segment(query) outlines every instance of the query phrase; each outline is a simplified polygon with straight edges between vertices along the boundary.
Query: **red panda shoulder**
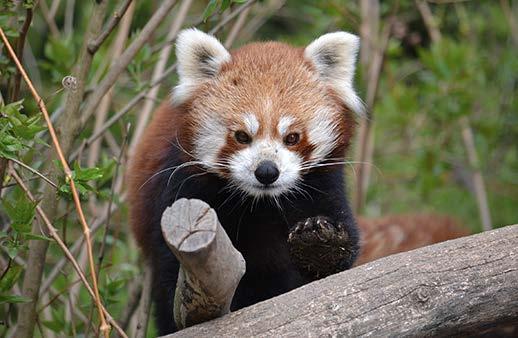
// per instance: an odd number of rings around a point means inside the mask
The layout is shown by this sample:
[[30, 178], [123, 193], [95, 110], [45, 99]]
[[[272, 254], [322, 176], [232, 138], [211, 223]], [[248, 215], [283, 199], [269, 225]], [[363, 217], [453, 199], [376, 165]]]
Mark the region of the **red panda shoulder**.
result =
[[143, 249], [144, 253], [148, 252], [150, 230], [146, 221], [149, 217], [148, 212], [144, 207], [144, 203], [147, 198], [141, 188], [150, 177], [158, 171], [165, 161], [169, 151], [172, 141], [183, 123], [179, 109], [171, 106], [169, 102], [165, 101], [160, 106], [154, 113], [152, 120], [139, 141], [130, 157], [128, 169], [126, 173], [126, 180], [128, 188], [128, 198], [131, 209], [129, 210], [131, 227], [138, 245]]

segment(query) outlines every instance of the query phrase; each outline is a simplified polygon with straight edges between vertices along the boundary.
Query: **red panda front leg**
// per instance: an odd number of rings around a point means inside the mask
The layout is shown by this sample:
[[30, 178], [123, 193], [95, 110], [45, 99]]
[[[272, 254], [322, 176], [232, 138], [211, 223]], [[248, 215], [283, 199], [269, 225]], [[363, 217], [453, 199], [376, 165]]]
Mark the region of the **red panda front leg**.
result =
[[357, 254], [358, 250], [358, 246], [355, 240], [349, 236], [346, 225], [342, 222], [333, 220], [325, 216], [311, 217], [297, 223], [291, 230], [288, 236], [288, 244], [291, 257], [303, 275], [312, 279], [319, 279], [344, 270], [349, 268]]

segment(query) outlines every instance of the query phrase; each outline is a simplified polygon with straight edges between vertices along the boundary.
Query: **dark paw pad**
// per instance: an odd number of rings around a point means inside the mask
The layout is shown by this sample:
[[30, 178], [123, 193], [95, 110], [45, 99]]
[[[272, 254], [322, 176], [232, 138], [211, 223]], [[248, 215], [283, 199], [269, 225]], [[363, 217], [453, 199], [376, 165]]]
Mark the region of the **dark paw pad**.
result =
[[328, 217], [316, 216], [318, 217], [309, 218], [296, 224], [288, 235], [288, 242], [291, 256], [303, 274], [313, 278], [321, 278], [343, 270], [344, 266], [343, 262], [349, 262], [354, 254], [354, 249], [349, 241], [349, 237], [343, 224], [334, 224]]

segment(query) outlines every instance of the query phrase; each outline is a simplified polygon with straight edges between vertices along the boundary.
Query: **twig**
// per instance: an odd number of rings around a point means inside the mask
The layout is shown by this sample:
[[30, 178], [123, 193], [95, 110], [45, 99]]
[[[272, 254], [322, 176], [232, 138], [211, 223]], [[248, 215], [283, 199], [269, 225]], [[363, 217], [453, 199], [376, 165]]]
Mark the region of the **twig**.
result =
[[[127, 113], [135, 106], [144, 98], [145, 98], [147, 93], [147, 89], [142, 91], [134, 97], [118, 112], [109, 118], [104, 124], [98, 131], [93, 133], [88, 139], [83, 142], [81, 146], [72, 153], [69, 160], [72, 161], [76, 159], [79, 155], [80, 151], [91, 144], [98, 138], [103, 135], [106, 131], [108, 129]], [[162, 80], [166, 79], [164, 75], [161, 79]], [[166, 71], [164, 74], [168, 72]]]
[[230, 48], [234, 43], [244, 24], [249, 13], [252, 7], [248, 6], [240, 13], [236, 21], [232, 27], [228, 35], [224, 44], [225, 48]]
[[252, 4], [256, 2], [256, 0], [249, 0], [249, 1], [242, 5], [234, 11], [232, 12], [217, 24], [214, 28], [209, 31], [209, 34], [214, 34], [217, 32], [235, 17], [252, 5]]
[[245, 27], [241, 29], [239, 33], [241, 38], [246, 41], [252, 38], [255, 33], [272, 15], [278, 15], [280, 10], [285, 4], [286, 0], [272, 0], [268, 1], [265, 1], [265, 6], [259, 7], [257, 11], [255, 11], [253, 17], [248, 20]]
[[104, 257], [106, 240], [107, 238], [110, 220], [111, 216], [111, 212], [115, 190], [115, 183], [116, 183], [122, 158], [127, 144], [130, 126], [132, 126], [128, 124], [125, 131], [124, 130], [123, 142], [121, 146], [119, 156], [118, 156], [114, 174], [112, 178], [111, 191], [107, 211], [106, 220], [105, 224], [103, 237], [99, 251], [98, 258], [98, 273], [100, 271]]
[[469, 120], [466, 116], [462, 116], [459, 122], [462, 130], [462, 135], [463, 141], [471, 168], [473, 170], [472, 177], [475, 197], [477, 202], [480, 217], [484, 231], [488, 231], [492, 229], [492, 224], [489, 206], [488, 203], [486, 190], [483, 177], [480, 168], [480, 163], [476, 149], [472, 128], [470, 126]]
[[[150, 89], [147, 95], [142, 111], [139, 113], [131, 143], [129, 153], [133, 153], [133, 149], [139, 140], [143, 132], [155, 105], [155, 100], [159, 92], [160, 84], [158, 84]], [[183, 0], [175, 17], [173, 20], [166, 38], [167, 42], [175, 39], [185, 20], [188, 11], [192, 3], [192, 0]], [[154, 68], [151, 80], [152, 83], [162, 76], [171, 52], [173, 45], [168, 43], [160, 52], [158, 60]]]
[[88, 51], [92, 54], [94, 54], [108, 37], [115, 28], [121, 19], [125, 14], [128, 8], [132, 2], [132, 0], [125, 0], [122, 4], [113, 14], [106, 26], [104, 30], [92, 41], [88, 42]]
[[10, 161], [14, 162], [24, 168], [30, 171], [38, 176], [46, 182], [52, 186], [56, 189], [58, 189], [58, 186], [48, 178], [44, 175], [35, 169], [24, 163], [14, 158], [9, 158]]
[[164, 0], [137, 37], [124, 52], [119, 59], [110, 69], [102, 81], [97, 85], [95, 90], [89, 97], [81, 115], [82, 116], [81, 120], [83, 125], [85, 124], [93, 113], [100, 101], [117, 80], [119, 76], [126, 68], [143, 45], [149, 40], [151, 36], [165, 18], [176, 2], [176, 0]]
[[[112, 46], [112, 51], [111, 58], [115, 63], [122, 53], [126, 41], [129, 33], [135, 7], [135, 3], [129, 3], [130, 7], [122, 20], [115, 39]], [[112, 99], [113, 95], [113, 91], [109, 90], [106, 96], [102, 100], [96, 112], [96, 117], [94, 127], [94, 133], [100, 129], [105, 122]], [[101, 145], [101, 140], [96, 140], [91, 146], [88, 153], [87, 166], [89, 167], [94, 166], [98, 159]]]
[[39, 4], [41, 9], [42, 15], [49, 28], [52, 37], [57, 38], [61, 35], [58, 28], [54, 20], [54, 17], [48, 7], [46, 3], [46, 1], [42, 0], [43, 1], [39, 1]]
[[44, 102], [36, 90], [17, 57], [1, 27], [0, 28], [0, 35], [10, 55], [28, 86], [42, 113], [47, 124], [48, 129], [57, 154], [63, 168], [67, 180], [70, 186], [79, 219], [82, 226], [88, 249], [89, 259], [96, 301], [99, 313], [101, 324], [101, 331], [104, 332], [105, 337], [109, 337], [109, 326], [106, 322], [104, 314], [102, 310], [102, 305], [95, 275], [95, 268], [92, 251], [92, 247], [89, 228], [82, 209], [78, 191], [77, 190], [72, 176], [72, 172], [69, 167], [66, 159], [64, 155], [49, 115]]
[[72, 33], [74, 22], [74, 15], [75, 1], [77, 0], [67, 0], [66, 3], [65, 9], [64, 24], [64, 35], [68, 37], [72, 35]]
[[[59, 7], [61, 0], [54, 0], [51, 5], [49, 13], [52, 20], [55, 16], [59, 8]], [[45, 1], [40, 1], [40, 3], [43, 2]]]
[[[47, 275], [46, 280], [44, 280], [40, 289], [40, 294], [47, 292], [50, 287], [61, 271], [65, 266], [68, 261], [65, 257], [52, 266], [52, 270]], [[101, 217], [93, 223], [91, 229], [91, 233], [94, 234], [100, 229], [105, 222], [107, 214], [103, 212], [103, 216]], [[84, 237], [79, 237], [73, 244], [70, 249], [71, 253], [75, 255], [82, 247], [84, 241]], [[120, 197], [121, 204], [126, 199], [124, 195]], [[112, 208], [112, 213], [119, 207], [115, 204]]]
[[[360, 62], [363, 73], [367, 79], [367, 96], [371, 95], [369, 92], [370, 88], [369, 78], [374, 66], [372, 60], [376, 54], [376, 50], [379, 37], [379, 32], [380, 10], [379, 0], [360, 0], [361, 15], [360, 34], [362, 42], [360, 48]], [[364, 163], [368, 155], [370, 142], [372, 138], [371, 123], [372, 107], [366, 106], [367, 116], [362, 116], [359, 122], [358, 134], [354, 159], [355, 163], [357, 163], [353, 169], [356, 174], [356, 184], [354, 192], [353, 207], [356, 214], [360, 213], [364, 204], [367, 186], [366, 172], [367, 168]]]
[[[152, 278], [152, 272], [151, 265], [148, 261], [146, 264], [143, 264], [144, 268], [144, 281], [140, 300], [138, 309], [136, 315], [136, 332], [134, 336], [136, 338], [142, 338], [146, 337], [147, 329], [151, 307]], [[173, 318], [170, 319], [173, 320]]]
[[0, 158], [0, 196], [1, 198], [1, 194], [4, 187], [3, 184], [4, 179], [6, 170], [8, 165], [8, 160], [9, 159], [1, 157], [3, 158]]
[[[23, 58], [23, 53], [27, 34], [31, 24], [33, 15], [33, 11], [31, 7], [26, 10], [26, 16], [23, 24], [20, 30], [16, 45], [16, 52], [19, 58]], [[13, 85], [10, 101], [13, 102], [17, 101], [19, 97], [20, 88], [21, 84], [21, 74], [19, 70], [14, 77], [14, 87]]]
[[[367, 74], [367, 87], [366, 108], [368, 113], [366, 117], [361, 120], [358, 136], [358, 144], [355, 155], [355, 160], [358, 164], [356, 170], [357, 174], [355, 195], [354, 202], [354, 209], [357, 214], [360, 213], [363, 208], [370, 175], [370, 168], [369, 164], [372, 160], [374, 144], [374, 136], [372, 132], [373, 114], [373, 109], [378, 91], [380, 78], [385, 54], [392, 29], [393, 20], [391, 18], [385, 25], [385, 26], [378, 39], [378, 25], [377, 23], [368, 29], [364, 28], [361, 33], [366, 35], [361, 37], [368, 42], [366, 46], [362, 47], [362, 64], [364, 69], [368, 69]], [[372, 15], [367, 8], [363, 14], [363, 20], [372, 20]], [[397, 2], [392, 12], [395, 12], [398, 7]], [[368, 0], [361, 3], [372, 4]], [[377, 10], [379, 16], [379, 6]]]
[[[474, 171], [472, 175], [472, 181], [474, 189], [474, 193], [477, 204], [482, 225], [484, 231], [492, 230], [492, 224], [486, 190], [484, 180], [481, 171], [473, 135], [473, 131], [470, 125], [468, 117], [464, 116], [459, 120], [464, 146], [466, 150], [469, 162], [471, 167]], [[434, 43], [438, 43], [442, 38], [441, 32], [438, 28], [435, 20], [428, 4], [422, 0], [416, 0], [416, 4], [431, 38]]]
[[132, 279], [127, 288], [128, 290], [128, 295], [126, 303], [124, 308], [122, 312], [119, 317], [119, 322], [121, 326], [124, 330], [127, 330], [131, 319], [139, 303], [141, 297], [143, 285], [143, 276], [137, 276]]
[[[36, 211], [45, 225], [51, 237], [53, 238], [64, 253], [66, 257], [70, 262], [93, 299], [95, 300], [96, 296], [79, 265], [65, 244], [61, 239], [55, 228], [52, 224], [43, 210], [39, 205], [36, 205]], [[38, 203], [28, 188], [20, 177], [12, 167], [8, 168], [10, 173], [32, 203]], [[118, 332], [122, 336], [126, 337], [125, 333], [122, 330], [107, 311], [101, 303], [101, 310], [103, 313], [103, 317], [106, 316], [111, 324], [115, 327]]]
[[429, 34], [432, 42], [436, 43], [441, 40], [441, 34], [437, 26], [437, 24], [434, 18], [430, 8], [426, 1], [422, 0], [415, 0], [416, 5], [422, 17]]

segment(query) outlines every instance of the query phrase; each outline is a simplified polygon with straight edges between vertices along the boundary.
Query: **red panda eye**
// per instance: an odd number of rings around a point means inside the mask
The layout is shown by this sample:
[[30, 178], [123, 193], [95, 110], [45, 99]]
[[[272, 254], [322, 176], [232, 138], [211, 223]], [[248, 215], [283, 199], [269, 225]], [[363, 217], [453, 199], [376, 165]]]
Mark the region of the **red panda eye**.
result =
[[299, 141], [300, 139], [300, 135], [297, 133], [289, 133], [284, 139], [284, 143], [289, 146], [291, 146], [296, 145]]
[[245, 132], [240, 130], [235, 132], [235, 137], [238, 142], [242, 144], [247, 144], [251, 143], [251, 137]]

